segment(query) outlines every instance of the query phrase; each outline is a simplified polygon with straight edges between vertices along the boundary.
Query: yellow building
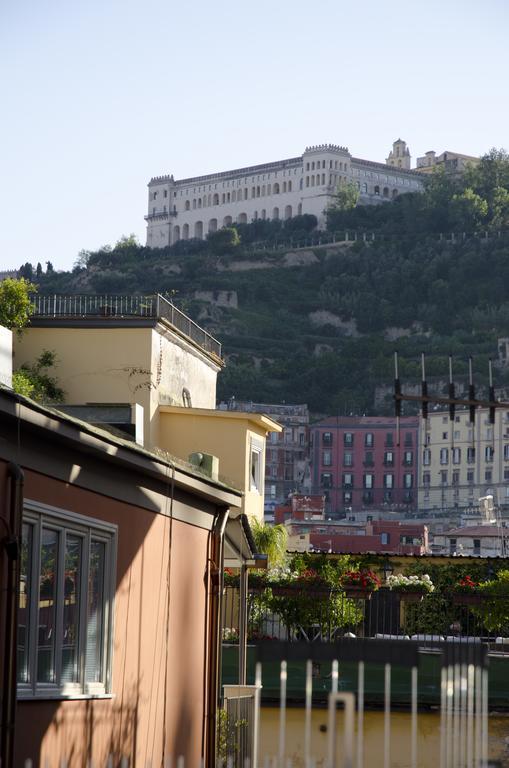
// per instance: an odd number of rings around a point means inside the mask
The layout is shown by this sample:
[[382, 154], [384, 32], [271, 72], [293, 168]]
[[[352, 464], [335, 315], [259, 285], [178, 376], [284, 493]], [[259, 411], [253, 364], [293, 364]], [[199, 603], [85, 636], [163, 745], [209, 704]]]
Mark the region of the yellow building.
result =
[[419, 442], [421, 446], [419, 490], [419, 507], [420, 511], [447, 510], [477, 506], [480, 497], [493, 495], [495, 504], [500, 507], [509, 506], [509, 412], [498, 409], [495, 414], [495, 425], [490, 424], [488, 411], [480, 408], [476, 413], [475, 425], [470, 424], [469, 411], [456, 411], [454, 423], [450, 421], [448, 412], [432, 412], [426, 421], [421, 421]]
[[217, 375], [224, 365], [220, 343], [162, 296], [35, 296], [36, 310], [29, 327], [14, 342], [15, 368], [25, 363], [33, 364], [44, 350], [55, 351], [57, 359], [56, 377], [65, 394], [65, 409], [72, 414], [72, 406], [79, 407], [74, 413], [84, 420], [112, 423], [112, 406], [137, 406], [143, 420], [143, 438], [139, 440], [148, 448], [159, 448], [187, 461], [191, 453], [211, 454], [219, 459], [219, 473], [229, 478], [244, 494], [243, 510], [261, 519], [264, 505], [264, 468], [265, 440], [268, 432], [280, 432], [283, 428], [268, 417], [252, 413], [215, 411]]
[[266, 437], [269, 432], [282, 432], [282, 426], [265, 415], [255, 413], [169, 406], [161, 406], [159, 410], [160, 428], [160, 446], [174, 455], [188, 458], [191, 454], [204, 453], [219, 457], [219, 473], [231, 481], [236, 488], [244, 489], [243, 512], [259, 519], [263, 519], [265, 462], [265, 445]]

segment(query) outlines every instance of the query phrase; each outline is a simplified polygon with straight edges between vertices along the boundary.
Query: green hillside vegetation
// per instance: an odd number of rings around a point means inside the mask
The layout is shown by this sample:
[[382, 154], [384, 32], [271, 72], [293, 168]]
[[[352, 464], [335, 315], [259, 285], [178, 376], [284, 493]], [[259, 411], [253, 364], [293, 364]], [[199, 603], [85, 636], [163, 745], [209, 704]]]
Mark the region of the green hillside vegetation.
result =
[[[480, 382], [486, 372], [488, 358], [497, 356], [497, 337], [509, 336], [509, 159], [505, 152], [493, 149], [476, 168], [457, 178], [438, 173], [431, 176], [424, 194], [404, 195], [383, 205], [352, 207], [352, 189], [339, 189], [335, 206], [328, 212], [328, 233], [317, 232], [314, 216], [303, 216], [284, 222], [259, 221], [222, 230], [205, 241], [189, 240], [164, 249], [147, 249], [130, 236], [95, 252], [81, 252], [72, 273], [48, 271], [37, 276], [24, 266], [24, 276], [39, 283], [41, 292], [93, 292], [108, 293], [163, 292], [221, 340], [228, 365], [219, 378], [218, 396], [269, 402], [308, 402], [314, 414], [374, 413], [374, 386], [392, 381], [392, 352], [400, 350], [402, 378], [415, 383], [420, 382], [420, 351], [428, 352], [428, 376], [445, 377], [449, 352], [457, 356], [456, 373], [465, 375], [467, 355], [473, 354]], [[507, 375], [501, 370], [497, 375], [498, 384], [507, 384]]]

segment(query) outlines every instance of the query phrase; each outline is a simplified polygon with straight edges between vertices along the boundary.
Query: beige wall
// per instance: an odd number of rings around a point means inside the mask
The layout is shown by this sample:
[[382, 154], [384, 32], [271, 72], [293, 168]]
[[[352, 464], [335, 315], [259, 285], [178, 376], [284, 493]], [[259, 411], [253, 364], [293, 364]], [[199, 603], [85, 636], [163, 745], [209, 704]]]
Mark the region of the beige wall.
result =
[[160, 403], [182, 405], [182, 391], [184, 387], [189, 390], [194, 406], [210, 408], [215, 406], [217, 373], [221, 369], [201, 352], [159, 323], [158, 328], [93, 328], [31, 327], [15, 340], [15, 369], [26, 362], [33, 363], [44, 349], [55, 350], [58, 360], [55, 375], [64, 391], [66, 404], [101, 403], [137, 403], [144, 407], [144, 428], [147, 448], [158, 445], [158, 408]]
[[[249, 515], [262, 519], [264, 502], [265, 445], [266, 431], [263, 427], [258, 427], [247, 418], [239, 418], [240, 414], [233, 412], [211, 411], [209, 416], [200, 411], [196, 414], [189, 413], [188, 409], [182, 409], [182, 413], [166, 412], [163, 406], [160, 415], [160, 446], [174, 455], [187, 460], [191, 453], [200, 452], [209, 453], [219, 458], [219, 474], [233, 483], [235, 487], [245, 492], [242, 511]], [[250, 475], [250, 446], [253, 439], [264, 444], [261, 454], [261, 483], [260, 492], [251, 490]], [[232, 413], [235, 417], [229, 418]]]
[[[440, 762], [440, 716], [435, 713], [418, 713], [418, 768], [437, 768]], [[404, 768], [411, 765], [411, 717], [408, 713], [395, 712], [391, 713], [391, 767]], [[364, 765], [375, 768], [383, 765], [384, 724], [384, 712], [368, 712], [364, 715]], [[303, 708], [288, 708], [286, 716], [287, 730], [287, 747], [286, 754], [295, 768], [304, 768], [304, 716], [305, 712]], [[279, 709], [264, 707], [261, 713], [261, 727], [260, 764], [264, 765], [265, 756], [277, 758], [279, 747]], [[316, 761], [317, 768], [322, 768], [327, 765], [327, 742], [328, 734], [320, 731], [320, 726], [327, 725], [328, 712], [325, 708], [321, 710], [314, 710], [312, 714], [312, 754]], [[506, 758], [507, 753], [505, 739], [507, 735], [507, 718], [500, 716], [489, 716], [489, 759]], [[343, 716], [339, 710], [337, 714], [338, 734], [342, 734]], [[341, 754], [341, 736], [338, 736], [338, 754]], [[354, 750], [356, 745], [354, 734]]]

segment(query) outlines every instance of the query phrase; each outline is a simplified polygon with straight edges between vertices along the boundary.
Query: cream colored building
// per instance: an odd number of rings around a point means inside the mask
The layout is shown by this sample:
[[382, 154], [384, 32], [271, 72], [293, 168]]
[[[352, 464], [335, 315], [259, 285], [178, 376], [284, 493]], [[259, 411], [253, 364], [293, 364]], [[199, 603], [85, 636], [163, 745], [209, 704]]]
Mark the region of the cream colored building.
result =
[[265, 415], [245, 412], [165, 406], [160, 406], [160, 446], [174, 455], [185, 457], [204, 452], [219, 457], [219, 474], [238, 488], [244, 490], [242, 511], [262, 521], [264, 510], [265, 445], [268, 433], [282, 432], [282, 426]]
[[423, 157], [418, 157], [416, 163], [418, 172], [427, 174], [431, 173], [436, 169], [442, 168], [448, 173], [460, 173], [466, 170], [470, 166], [475, 165], [479, 162], [479, 158], [455, 152], [445, 151], [438, 155], [433, 150], [426, 152]]
[[394, 167], [401, 168], [409, 170], [411, 167], [411, 158], [410, 151], [405, 141], [398, 139], [393, 143], [393, 147], [386, 161], [387, 164]]
[[307, 147], [301, 156], [217, 173], [175, 180], [172, 174], [151, 178], [148, 187], [147, 246], [156, 248], [174, 244], [181, 239], [204, 238], [209, 233], [234, 223], [245, 223], [258, 219], [287, 219], [300, 214], [312, 214], [317, 217], [319, 227], [324, 229], [326, 221], [324, 212], [332, 201], [339, 184], [353, 183], [358, 187], [362, 204], [377, 203], [393, 199], [399, 194], [421, 191], [423, 187], [422, 178], [415, 170], [410, 170], [410, 155], [405, 143], [398, 140], [393, 146], [393, 153], [400, 144], [405, 146], [404, 162], [386, 164], [353, 157], [346, 147], [329, 144]]
[[470, 424], [469, 411], [456, 411], [454, 422], [449, 421], [449, 412], [433, 412], [425, 422], [421, 420], [419, 444], [420, 448], [419, 511], [446, 510], [478, 506], [479, 497], [493, 495], [495, 507], [509, 507], [509, 410], [496, 409], [495, 424], [490, 424], [488, 411], [479, 409], [476, 413], [475, 425]]
[[[143, 414], [143, 444], [149, 448], [158, 448], [187, 461], [191, 454], [211, 454], [219, 460], [218, 472], [244, 493], [242, 511], [262, 519], [264, 504], [264, 460], [266, 436], [270, 432], [282, 432], [282, 427], [270, 418], [260, 414], [215, 410], [217, 375], [223, 366], [220, 343], [161, 296], [106, 297], [94, 296], [52, 297], [36, 296], [36, 312], [28, 329], [14, 339], [15, 368], [25, 363], [33, 364], [44, 350], [55, 351], [58, 365], [53, 372], [65, 394], [65, 409], [72, 414], [71, 406], [80, 407], [76, 415], [87, 420], [86, 409], [105, 412], [104, 422], [111, 423], [109, 406], [126, 406]], [[212, 474], [217, 473], [217, 467], [211, 467]]]

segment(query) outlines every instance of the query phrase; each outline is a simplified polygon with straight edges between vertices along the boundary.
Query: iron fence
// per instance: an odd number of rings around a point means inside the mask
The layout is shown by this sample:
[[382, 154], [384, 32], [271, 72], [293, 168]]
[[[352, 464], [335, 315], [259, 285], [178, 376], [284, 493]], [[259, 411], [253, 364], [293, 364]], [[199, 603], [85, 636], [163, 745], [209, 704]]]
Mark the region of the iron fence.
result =
[[45, 295], [35, 294], [30, 297], [34, 310], [32, 315], [33, 319], [68, 319], [73, 318], [86, 319], [123, 318], [127, 319], [142, 318], [163, 319], [203, 349], [219, 359], [221, 358], [221, 343], [196, 323], [170, 301], [159, 294], [147, 295], [89, 295], [85, 294], [65, 295]]

